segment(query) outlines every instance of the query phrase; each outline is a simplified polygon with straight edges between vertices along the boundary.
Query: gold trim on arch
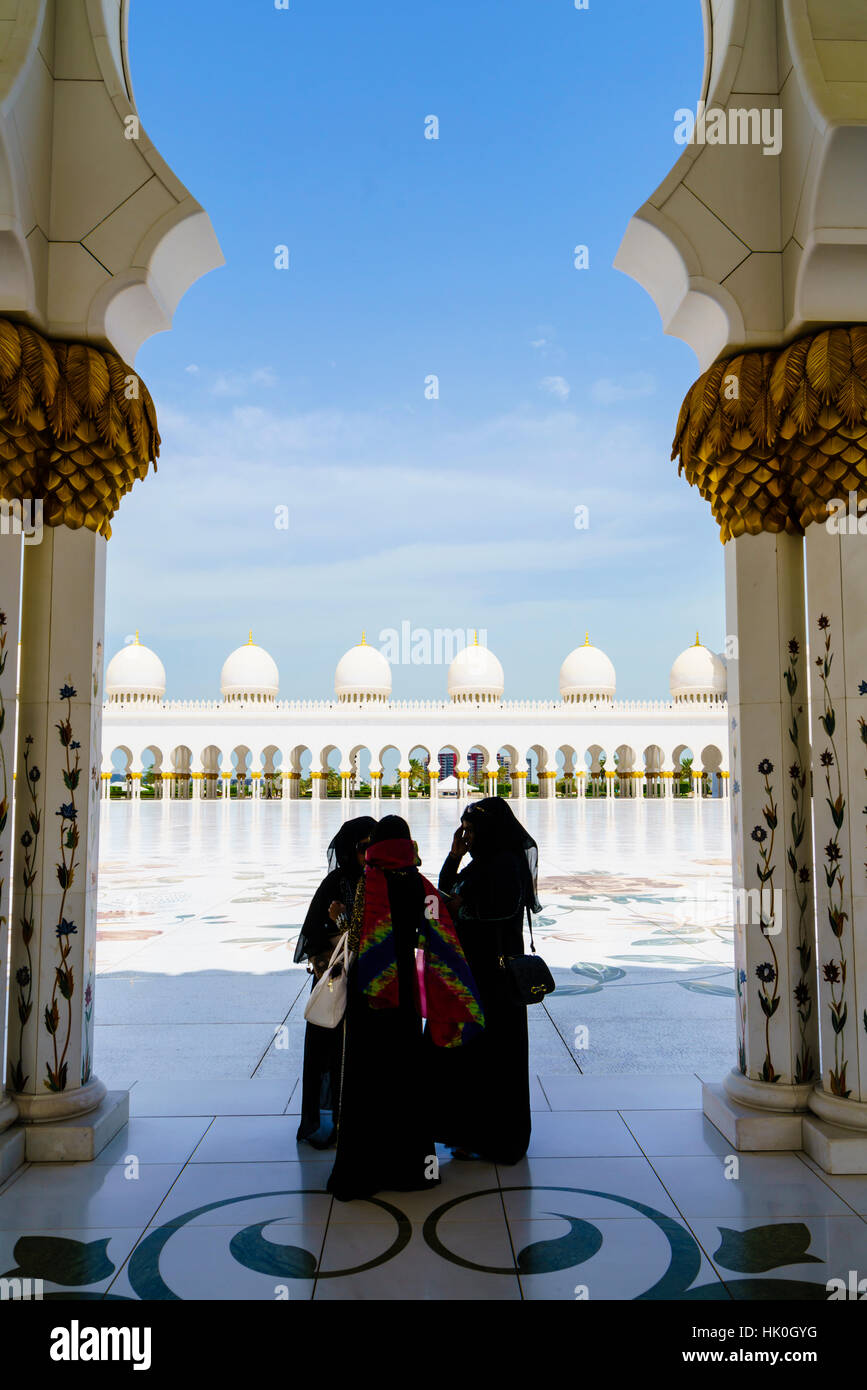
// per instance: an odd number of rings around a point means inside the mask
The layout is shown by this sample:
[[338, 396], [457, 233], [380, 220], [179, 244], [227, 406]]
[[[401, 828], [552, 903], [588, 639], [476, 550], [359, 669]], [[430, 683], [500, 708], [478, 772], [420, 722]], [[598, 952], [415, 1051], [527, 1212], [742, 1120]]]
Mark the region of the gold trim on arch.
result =
[[84, 344], [50, 341], [26, 325], [0, 318], [0, 495], [5, 501], [42, 500], [44, 525], [87, 528], [110, 538], [110, 521], [124, 495], [157, 464], [160, 445], [156, 413], [150, 394], [140, 377], [112, 351]]
[[741, 535], [788, 531], [800, 535], [809, 524], [828, 519], [828, 504], [853, 492], [867, 499], [867, 325], [830, 328], [798, 339], [786, 348], [745, 352], [717, 362], [692, 385], [681, 407], [672, 453], [686, 479], [709, 501], [724, 542]]

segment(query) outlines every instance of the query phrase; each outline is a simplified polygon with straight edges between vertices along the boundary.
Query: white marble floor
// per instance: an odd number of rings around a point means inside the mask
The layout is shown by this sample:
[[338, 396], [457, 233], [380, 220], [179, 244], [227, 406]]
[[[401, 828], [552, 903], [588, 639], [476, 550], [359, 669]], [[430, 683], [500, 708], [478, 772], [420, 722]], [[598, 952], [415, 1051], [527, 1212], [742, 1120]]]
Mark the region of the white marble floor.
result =
[[[867, 1177], [829, 1178], [800, 1153], [744, 1154], [732, 1179], [728, 1144], [700, 1112], [700, 1085], [728, 1071], [734, 1051], [727, 805], [528, 803], [524, 819], [541, 844], [541, 950], [554, 969], [559, 991], [530, 1014], [533, 1134], [527, 1159], [510, 1168], [456, 1160], [440, 1149], [440, 1187], [428, 1193], [382, 1193], [370, 1201], [338, 1204], [324, 1190], [333, 1156], [296, 1143], [306, 973], [290, 964], [297, 929], [323, 867], [324, 848], [345, 810], [338, 804], [112, 804], [103, 817], [96, 1070], [110, 1086], [130, 1087], [131, 1123], [92, 1164], [25, 1166], [0, 1191], [0, 1277], [42, 1278], [47, 1299], [436, 1300], [826, 1300], [826, 1280], [867, 1268]], [[434, 878], [454, 827], [456, 807], [411, 803], [409, 814], [428, 871]]]
[[732, 1179], [725, 1140], [699, 1112], [700, 1079], [687, 1073], [601, 1078], [575, 1073], [535, 1078], [532, 1144], [525, 1160], [511, 1167], [456, 1161], [439, 1149], [441, 1185], [428, 1193], [381, 1193], [369, 1201], [335, 1203], [324, 1189], [334, 1154], [295, 1144], [300, 1086], [293, 1080], [177, 1081], [164, 1077], [132, 1084], [130, 1124], [92, 1164], [25, 1166], [0, 1191], [0, 1277], [43, 1279], [45, 1299], [70, 1300], [547, 1300], [826, 1300], [826, 1282], [867, 1267], [867, 1177], [830, 1178], [800, 1154], [741, 1154], [739, 1174]]
[[[300, 1067], [303, 999], [309, 977], [291, 962], [298, 928], [324, 868], [325, 847], [348, 809], [339, 802], [220, 802], [110, 803], [102, 817], [96, 1011], [96, 1069], [107, 1084], [124, 1086], [144, 1076], [162, 1073], [194, 1079], [285, 1078]], [[537, 945], [556, 975], [558, 992], [530, 1014], [533, 1070], [557, 1073], [703, 1070], [718, 1077], [731, 1065], [734, 1031], [727, 802], [530, 801], [520, 811], [540, 846], [540, 896], [544, 906], [537, 925]], [[384, 803], [383, 811], [404, 810], [418, 839], [425, 873], [435, 879], [458, 818], [455, 802]], [[364, 814], [369, 805], [355, 801], [349, 810]]]

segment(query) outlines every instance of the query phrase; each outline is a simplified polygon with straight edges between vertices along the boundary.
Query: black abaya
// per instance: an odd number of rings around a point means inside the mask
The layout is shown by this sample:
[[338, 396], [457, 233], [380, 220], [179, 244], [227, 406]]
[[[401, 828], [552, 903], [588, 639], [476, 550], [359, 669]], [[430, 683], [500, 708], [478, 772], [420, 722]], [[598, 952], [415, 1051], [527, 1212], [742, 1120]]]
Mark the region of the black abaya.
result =
[[340, 1201], [370, 1196], [379, 1191], [408, 1191], [436, 1186], [432, 1161], [435, 1151], [424, 1087], [422, 1022], [416, 1006], [416, 948], [424, 920], [424, 891], [420, 875], [412, 870], [386, 871], [398, 973], [399, 1005], [395, 1008], [372, 1008], [359, 986], [357, 961], [353, 963], [348, 978], [345, 1046], [336, 1160], [327, 1187]]
[[[348, 919], [362, 870], [358, 858], [358, 846], [376, 830], [376, 821], [367, 815], [346, 820], [328, 846], [329, 872], [314, 894], [297, 942], [294, 958], [296, 962], [330, 957], [341, 928], [329, 916], [329, 906], [335, 901], [342, 903]], [[334, 1141], [334, 1123], [322, 1126], [321, 1110], [329, 1110], [334, 1118], [338, 1107], [342, 1038], [342, 1028], [328, 1029], [309, 1023], [306, 1027], [302, 1071], [302, 1112], [296, 1139], [324, 1148]]]
[[472, 861], [461, 871], [457, 857], [448, 856], [439, 876], [439, 888], [445, 895], [459, 894], [464, 902], [455, 919], [456, 930], [480, 995], [485, 1016], [485, 1028], [479, 1036], [458, 1049], [449, 1050], [433, 1047], [426, 1036], [426, 1063], [431, 1085], [435, 1137], [438, 1141], [473, 1152], [490, 1161], [506, 1164], [517, 1163], [527, 1151], [531, 1132], [527, 1008], [515, 995], [508, 972], [500, 967], [500, 957], [524, 954], [523, 925], [526, 896], [523, 859], [513, 852], [502, 852]]
[[[332, 1140], [333, 1123], [322, 1126], [322, 1109], [336, 1114], [339, 1092], [342, 1029], [323, 1028], [308, 1022], [305, 1031], [302, 1076], [301, 1117], [297, 1134], [297, 1140], [316, 1141], [325, 1147]], [[327, 915], [331, 901], [343, 901], [350, 908], [353, 888], [339, 869], [327, 875], [316, 891], [307, 914], [304, 943], [309, 958], [330, 953], [332, 949], [330, 938], [339, 930]]]

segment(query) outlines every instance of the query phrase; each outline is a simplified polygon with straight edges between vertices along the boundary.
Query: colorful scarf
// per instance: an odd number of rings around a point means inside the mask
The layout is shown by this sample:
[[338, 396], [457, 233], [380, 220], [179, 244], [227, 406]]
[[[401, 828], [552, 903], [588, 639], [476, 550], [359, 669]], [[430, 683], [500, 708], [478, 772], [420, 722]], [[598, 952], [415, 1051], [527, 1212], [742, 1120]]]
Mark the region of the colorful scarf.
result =
[[[470, 1040], [484, 1028], [484, 1016], [479, 995], [442, 894], [420, 874], [426, 905], [422, 931], [424, 988], [428, 1023], [434, 1045], [452, 1048]], [[414, 843], [407, 840], [388, 840], [374, 844], [367, 850], [365, 874], [357, 894], [358, 982], [372, 1008], [396, 1008], [399, 1004], [398, 970], [386, 871], [412, 871], [418, 862]], [[415, 1007], [421, 1010], [418, 980], [415, 976]]]

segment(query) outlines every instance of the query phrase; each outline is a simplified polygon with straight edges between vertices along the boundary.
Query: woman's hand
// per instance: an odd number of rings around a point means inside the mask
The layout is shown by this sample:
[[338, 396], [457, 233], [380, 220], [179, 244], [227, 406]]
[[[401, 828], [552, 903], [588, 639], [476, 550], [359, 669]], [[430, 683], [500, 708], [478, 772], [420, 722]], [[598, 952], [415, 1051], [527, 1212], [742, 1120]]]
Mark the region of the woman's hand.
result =
[[463, 826], [459, 826], [454, 835], [450, 852], [450, 856], [460, 860], [468, 850], [468, 846], [466, 832]]
[[329, 905], [328, 914], [331, 920], [336, 923], [340, 921], [341, 918], [345, 916], [345, 905], [336, 900]]
[[330, 962], [331, 956], [329, 952], [324, 954], [317, 955], [310, 958], [310, 965], [317, 981], [322, 977]]

